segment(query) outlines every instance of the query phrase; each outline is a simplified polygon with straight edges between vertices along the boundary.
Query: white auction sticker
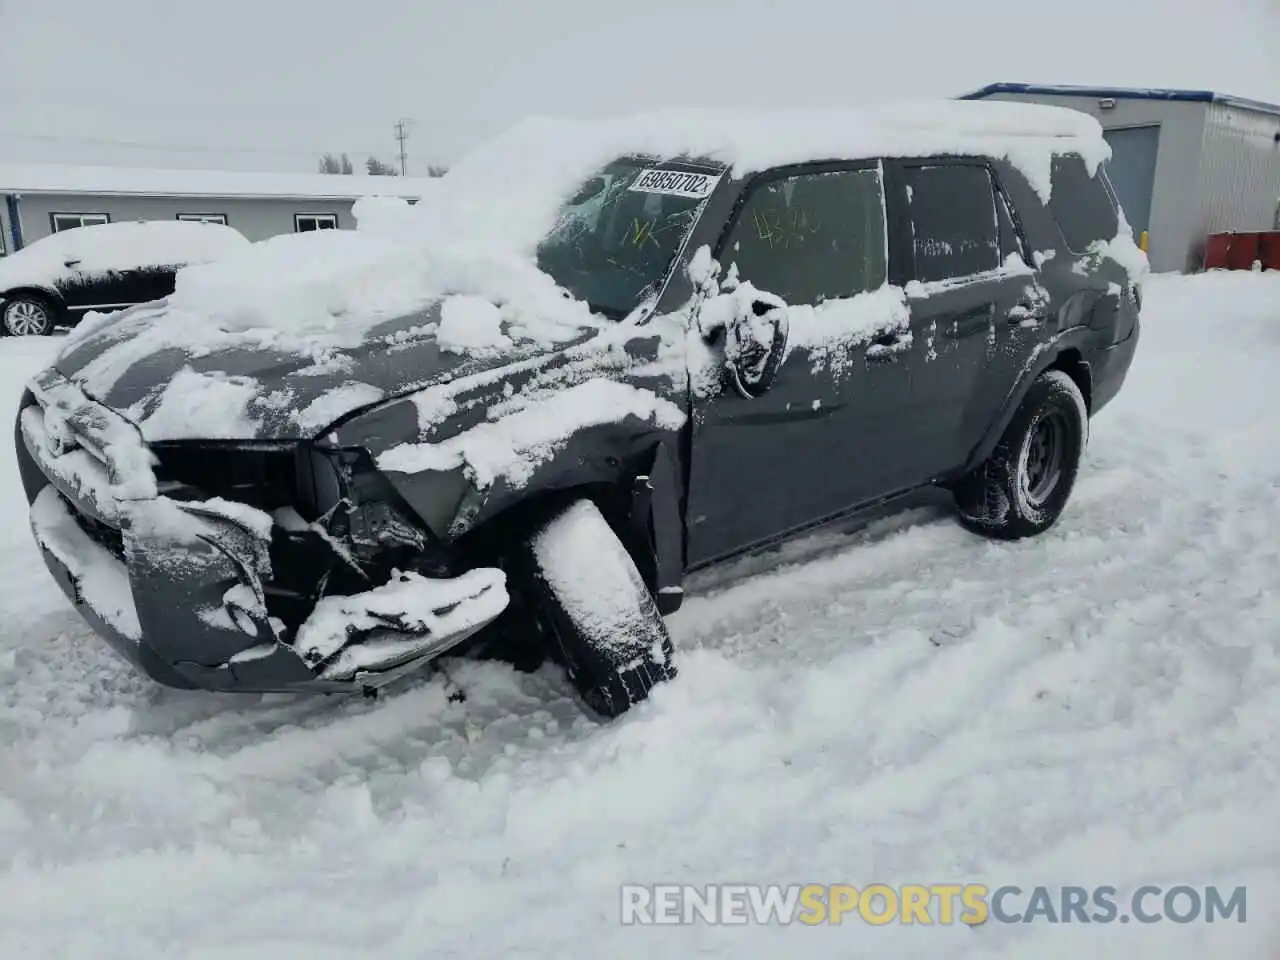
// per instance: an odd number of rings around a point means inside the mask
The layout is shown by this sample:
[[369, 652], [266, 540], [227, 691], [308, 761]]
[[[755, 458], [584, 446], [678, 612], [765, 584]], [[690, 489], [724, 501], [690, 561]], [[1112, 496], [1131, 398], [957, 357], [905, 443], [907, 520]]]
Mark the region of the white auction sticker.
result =
[[701, 199], [709, 196], [721, 179], [721, 175], [715, 175], [668, 170], [657, 168], [644, 169], [631, 185], [629, 189], [635, 191]]

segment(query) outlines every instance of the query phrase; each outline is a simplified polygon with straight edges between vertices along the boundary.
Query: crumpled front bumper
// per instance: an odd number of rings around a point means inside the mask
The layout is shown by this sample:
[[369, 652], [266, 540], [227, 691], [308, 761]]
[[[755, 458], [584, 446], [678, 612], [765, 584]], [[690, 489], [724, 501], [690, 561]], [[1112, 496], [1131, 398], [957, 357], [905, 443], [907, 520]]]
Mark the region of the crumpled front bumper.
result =
[[245, 692], [340, 691], [378, 686], [458, 645], [497, 617], [508, 603], [502, 571], [483, 567], [452, 580], [417, 579], [394, 587], [412, 602], [411, 616], [397, 616], [386, 607], [387, 587], [348, 597], [324, 599], [296, 634], [304, 639], [324, 635], [323, 657], [298, 648], [284, 623], [268, 614], [266, 591], [271, 579], [272, 516], [248, 506], [222, 500], [178, 501], [158, 491], [152, 456], [134, 425], [89, 398], [54, 370], [32, 381], [16, 421], [17, 454], [35, 539], [54, 578], [80, 614], [118, 653], [156, 682], [172, 687]]

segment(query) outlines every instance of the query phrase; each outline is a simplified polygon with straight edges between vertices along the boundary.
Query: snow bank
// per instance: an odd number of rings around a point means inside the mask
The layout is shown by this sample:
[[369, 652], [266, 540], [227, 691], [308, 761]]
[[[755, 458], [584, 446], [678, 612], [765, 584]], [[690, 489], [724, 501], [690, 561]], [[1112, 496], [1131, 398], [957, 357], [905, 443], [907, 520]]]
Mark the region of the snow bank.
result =
[[[142, 222], [119, 222], [75, 228], [43, 238], [0, 260], [0, 291], [23, 285], [46, 285], [73, 272], [93, 275], [141, 267], [169, 267], [192, 263], [208, 263], [244, 250], [252, 245], [243, 235], [229, 227], [217, 224], [176, 221], [146, 221]], [[70, 268], [68, 261], [79, 261]]]
[[[984, 543], [959, 528], [949, 513], [912, 512], [853, 535], [833, 533], [691, 579], [683, 609], [669, 620], [682, 676], [621, 722], [603, 725], [584, 715], [560, 669], [521, 673], [499, 664], [446, 661], [440, 674], [408, 680], [375, 700], [214, 695], [160, 690], [140, 679], [77, 620], [32, 546], [11, 445], [0, 447], [0, 583], [0, 942], [2, 957], [388, 958], [463, 957], [575, 958], [580, 956], [941, 960], [1274, 958], [1277, 932], [1268, 910], [1280, 892], [1275, 732], [1280, 726], [1280, 509], [1280, 412], [1274, 400], [1280, 273], [1152, 277], [1145, 290], [1143, 338], [1124, 390], [1096, 421], [1085, 467], [1061, 525], [1030, 542]], [[636, 928], [620, 924], [620, 883], [807, 883], [1016, 883], [1005, 908], [1024, 912], [1034, 886], [1045, 885], [1056, 907], [1064, 885], [1114, 884], [1122, 898], [1142, 884], [1248, 886], [1248, 922], [1013, 923], [868, 925], [851, 912], [840, 925], [679, 924]], [[54, 340], [0, 338], [0, 388], [13, 404]]]

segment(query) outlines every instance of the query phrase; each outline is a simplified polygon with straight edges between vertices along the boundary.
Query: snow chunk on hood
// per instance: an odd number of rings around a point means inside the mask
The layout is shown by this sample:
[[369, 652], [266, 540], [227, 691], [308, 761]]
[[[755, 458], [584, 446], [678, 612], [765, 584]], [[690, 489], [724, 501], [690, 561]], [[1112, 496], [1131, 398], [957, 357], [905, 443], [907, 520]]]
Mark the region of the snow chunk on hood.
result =
[[442, 305], [440, 327], [437, 336], [441, 348], [453, 352], [481, 351], [510, 346], [512, 341], [501, 330], [501, 310], [488, 300], [479, 297], [458, 295], [446, 299]]
[[234, 439], [254, 434], [255, 424], [248, 414], [248, 406], [258, 395], [258, 384], [250, 378], [232, 376], [219, 373], [200, 373], [187, 366], [164, 385], [159, 401], [149, 416], [144, 416], [144, 404], [138, 404], [127, 413], [139, 424], [147, 441], [151, 442], [197, 436], [213, 439]]
[[[209, 330], [192, 332], [198, 343], [217, 340], [219, 334], [261, 330], [277, 345], [311, 348], [357, 344], [377, 323], [411, 314], [446, 296], [464, 296], [472, 309], [477, 298], [503, 309], [503, 318], [519, 337], [553, 343], [584, 328], [602, 326], [606, 321], [593, 315], [584, 303], [567, 299], [549, 276], [538, 270], [533, 260], [505, 253], [426, 244], [358, 230], [354, 231], [319, 231], [274, 237], [218, 262], [182, 270], [167, 305], [171, 313], [199, 319]], [[485, 346], [509, 343], [489, 333], [484, 339]], [[465, 320], [456, 318], [448, 325], [453, 329]], [[175, 329], [174, 342], [184, 342]]]
[[446, 471], [464, 467], [476, 486], [484, 490], [501, 478], [518, 487], [529, 481], [539, 464], [552, 457], [558, 448], [580, 430], [637, 417], [666, 430], [680, 429], [686, 415], [673, 403], [649, 391], [603, 378], [596, 378], [551, 394], [499, 419], [479, 424], [454, 438], [438, 443], [412, 443], [395, 446], [378, 456], [378, 466], [386, 471], [412, 473], [431, 470]]
[[333, 333], [356, 316], [369, 321], [409, 313], [431, 299], [434, 293], [428, 272], [415, 263], [414, 252], [387, 240], [350, 231], [333, 230], [281, 235], [256, 244], [220, 262], [187, 269], [179, 275], [169, 303], [173, 309], [202, 313], [224, 330], [266, 328], [300, 336]]

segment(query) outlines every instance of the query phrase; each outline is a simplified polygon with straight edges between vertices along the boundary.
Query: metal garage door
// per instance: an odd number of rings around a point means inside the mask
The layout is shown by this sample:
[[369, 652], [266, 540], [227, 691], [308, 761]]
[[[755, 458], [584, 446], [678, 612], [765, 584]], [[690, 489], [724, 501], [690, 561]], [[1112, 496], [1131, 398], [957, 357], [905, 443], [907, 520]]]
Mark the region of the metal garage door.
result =
[[1127, 218], [1136, 236], [1150, 227], [1151, 204], [1155, 173], [1160, 129], [1159, 125], [1107, 130], [1104, 134], [1114, 153], [1108, 164], [1108, 173]]

